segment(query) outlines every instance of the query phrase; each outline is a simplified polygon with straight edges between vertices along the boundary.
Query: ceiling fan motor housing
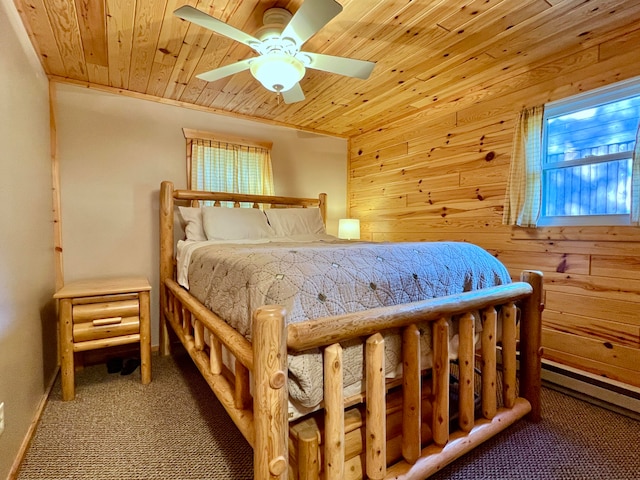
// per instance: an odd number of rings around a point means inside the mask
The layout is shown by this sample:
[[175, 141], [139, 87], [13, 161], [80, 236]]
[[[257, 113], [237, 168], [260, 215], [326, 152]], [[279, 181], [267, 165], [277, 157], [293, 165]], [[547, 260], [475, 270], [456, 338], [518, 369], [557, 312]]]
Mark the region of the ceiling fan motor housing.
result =
[[[263, 15], [263, 26], [258, 29], [255, 36], [263, 42], [273, 41], [275, 39], [280, 39], [283, 31], [292, 18], [292, 14], [287, 10], [283, 8], [270, 8], [265, 11]], [[295, 39], [287, 39], [287, 40], [295, 45]]]

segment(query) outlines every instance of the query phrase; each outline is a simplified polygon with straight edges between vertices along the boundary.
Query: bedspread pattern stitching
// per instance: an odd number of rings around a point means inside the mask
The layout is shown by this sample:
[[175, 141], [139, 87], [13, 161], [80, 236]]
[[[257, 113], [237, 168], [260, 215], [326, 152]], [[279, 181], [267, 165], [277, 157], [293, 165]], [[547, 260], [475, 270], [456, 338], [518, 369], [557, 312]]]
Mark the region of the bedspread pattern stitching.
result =
[[[189, 281], [191, 293], [250, 340], [251, 334], [251, 312], [262, 305], [279, 304], [287, 308], [287, 323], [428, 299], [507, 283], [511, 281], [507, 270], [496, 258], [481, 248], [469, 243], [457, 242], [404, 243], [396, 244], [356, 242], [331, 244], [314, 242], [297, 245], [272, 243], [256, 245], [207, 245], [194, 250], [189, 267]], [[322, 377], [322, 359], [319, 353], [289, 355], [289, 389], [291, 397], [304, 407], [313, 407], [322, 400], [322, 383], [313, 380]], [[345, 350], [345, 387], [358, 382], [362, 376], [362, 348], [353, 341]], [[391, 376], [400, 362], [399, 339], [394, 335], [386, 336], [387, 374]], [[425, 338], [424, 351], [428, 352], [428, 340]]]

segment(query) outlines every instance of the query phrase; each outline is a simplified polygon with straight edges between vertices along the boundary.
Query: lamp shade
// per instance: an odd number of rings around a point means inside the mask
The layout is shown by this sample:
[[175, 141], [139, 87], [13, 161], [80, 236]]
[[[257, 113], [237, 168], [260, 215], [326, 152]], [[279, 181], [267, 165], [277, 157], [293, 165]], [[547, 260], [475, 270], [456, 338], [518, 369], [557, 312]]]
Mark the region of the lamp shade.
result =
[[344, 239], [360, 239], [360, 224], [359, 219], [339, 219], [338, 237]]
[[278, 92], [288, 91], [301, 80], [305, 73], [305, 66], [301, 61], [290, 55], [279, 53], [270, 53], [257, 58], [251, 63], [250, 70], [251, 74], [266, 88], [271, 91]]

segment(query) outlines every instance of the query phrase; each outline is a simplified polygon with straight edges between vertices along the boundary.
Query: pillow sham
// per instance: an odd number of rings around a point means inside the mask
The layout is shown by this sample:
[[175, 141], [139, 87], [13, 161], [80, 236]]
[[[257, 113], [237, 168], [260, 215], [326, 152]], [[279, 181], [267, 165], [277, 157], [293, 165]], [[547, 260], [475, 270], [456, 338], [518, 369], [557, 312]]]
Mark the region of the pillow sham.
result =
[[273, 208], [265, 211], [269, 223], [275, 232], [276, 236], [287, 236], [303, 234], [326, 234], [326, 229], [319, 208]]
[[267, 222], [265, 215], [260, 209], [252, 208], [236, 208], [216, 207], [202, 207], [202, 212], [204, 231], [208, 240], [233, 240], [266, 238], [274, 236], [274, 232]]
[[207, 239], [203, 226], [202, 211], [200, 207], [186, 207], [180, 206], [178, 208], [183, 224], [183, 228], [185, 232], [187, 240], [202, 241], [206, 241]]

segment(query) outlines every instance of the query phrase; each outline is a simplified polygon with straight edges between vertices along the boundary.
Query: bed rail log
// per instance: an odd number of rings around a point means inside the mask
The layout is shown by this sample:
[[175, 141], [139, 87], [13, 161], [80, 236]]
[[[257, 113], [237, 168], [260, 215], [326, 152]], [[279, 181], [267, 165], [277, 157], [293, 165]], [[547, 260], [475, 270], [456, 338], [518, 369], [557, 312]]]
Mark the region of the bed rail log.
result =
[[486, 288], [480, 291], [473, 291], [404, 304], [384, 307], [330, 317], [325, 317], [289, 325], [287, 329], [287, 344], [290, 351], [302, 351], [335, 343], [362, 336], [369, 336], [381, 331], [404, 327], [413, 323], [437, 320], [441, 317], [451, 317], [481, 310], [491, 306], [497, 306], [524, 299], [532, 294], [533, 288], [528, 282], [515, 282], [509, 284]]
[[187, 190], [173, 190], [173, 196], [176, 200], [197, 201], [211, 201], [215, 202], [230, 201], [241, 203], [264, 204], [283, 206], [319, 207], [324, 218], [326, 207], [326, 194], [321, 193], [318, 198], [305, 198], [281, 196], [270, 196], [222, 192], [207, 192]]
[[[166, 301], [165, 309], [160, 315], [170, 326], [227, 412], [248, 442], [254, 447], [255, 441], [255, 433], [254, 410], [251, 397], [249, 372], [254, 370], [254, 356], [252, 344], [235, 330], [223, 321], [190, 295], [172, 279], [167, 279], [161, 289]], [[222, 358], [222, 344], [236, 360], [236, 370], [233, 374], [223, 363]], [[205, 335], [209, 339], [208, 343], [204, 341]]]

